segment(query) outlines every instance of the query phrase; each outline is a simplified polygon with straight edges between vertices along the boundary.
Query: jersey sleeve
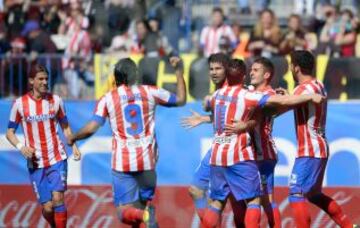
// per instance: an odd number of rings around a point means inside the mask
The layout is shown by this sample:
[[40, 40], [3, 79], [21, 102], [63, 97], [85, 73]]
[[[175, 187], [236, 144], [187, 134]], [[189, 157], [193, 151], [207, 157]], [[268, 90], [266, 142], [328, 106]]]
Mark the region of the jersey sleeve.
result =
[[294, 90], [293, 94], [296, 95], [301, 95], [310, 94], [310, 92], [307, 88], [306, 90], [306, 86], [302, 85], [298, 85], [300, 86], [297, 86]]
[[19, 103], [16, 101], [14, 101], [11, 108], [10, 113], [9, 122], [8, 124], [8, 128], [14, 128], [16, 130], [18, 126], [21, 121], [21, 116], [19, 110]]
[[57, 97], [57, 98], [59, 101], [59, 108], [57, 114], [57, 118], [59, 122], [59, 123], [63, 124], [67, 124], [68, 122], [68, 121], [65, 108], [63, 101], [60, 97]]
[[210, 96], [206, 96], [204, 100], [205, 108], [204, 106], [205, 110], [214, 110], [215, 108], [215, 100], [218, 93], [218, 91], [216, 91]]
[[106, 118], [108, 115], [108, 111], [106, 103], [106, 98], [104, 95], [97, 103], [94, 112], [94, 116], [93, 114], [92, 120], [95, 121], [101, 125], [103, 125], [105, 122]]
[[158, 104], [166, 106], [175, 106], [176, 104], [176, 95], [164, 89], [155, 87], [152, 87], [151, 90], [151, 95], [152, 95], [154, 99], [156, 104]]
[[251, 106], [249, 107], [259, 108], [263, 108], [265, 105], [270, 96], [269, 94], [265, 94], [258, 92], [248, 92], [247, 94], [246, 92], [245, 98], [247, 105]]

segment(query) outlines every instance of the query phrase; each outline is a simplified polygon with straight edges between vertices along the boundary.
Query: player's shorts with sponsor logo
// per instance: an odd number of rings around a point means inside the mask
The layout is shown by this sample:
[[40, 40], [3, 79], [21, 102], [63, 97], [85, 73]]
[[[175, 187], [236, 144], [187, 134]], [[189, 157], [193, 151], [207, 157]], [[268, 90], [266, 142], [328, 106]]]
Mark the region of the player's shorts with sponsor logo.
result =
[[153, 199], [155, 193], [156, 185], [156, 180], [157, 178], [155, 170], [151, 170], [131, 172], [121, 172], [112, 170], [112, 179], [113, 197], [114, 203], [116, 207], [120, 205], [130, 204], [139, 201], [148, 201]]
[[43, 204], [47, 202], [52, 200], [52, 192], [62, 192], [66, 191], [67, 187], [67, 160], [62, 160], [50, 166], [42, 168], [28, 168], [31, 183], [39, 203]]
[[290, 194], [301, 194], [309, 196], [316, 194], [321, 193], [322, 189], [322, 184], [327, 163], [327, 158], [300, 157], [295, 159], [294, 167], [291, 174], [290, 179], [289, 185], [290, 185], [289, 190]]

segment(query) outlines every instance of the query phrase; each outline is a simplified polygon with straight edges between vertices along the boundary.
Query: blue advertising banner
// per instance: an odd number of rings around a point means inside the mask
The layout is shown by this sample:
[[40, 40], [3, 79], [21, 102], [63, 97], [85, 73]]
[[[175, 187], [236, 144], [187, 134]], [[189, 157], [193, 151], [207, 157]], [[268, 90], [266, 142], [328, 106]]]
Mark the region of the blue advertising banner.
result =
[[[158, 107], [156, 114], [156, 132], [159, 145], [160, 156], [157, 167], [159, 185], [188, 185], [194, 172], [205, 152], [210, 148], [213, 131], [211, 125], [202, 125], [196, 128], [188, 130], [182, 128], [180, 124], [181, 118], [190, 115], [190, 110], [201, 112], [201, 102], [194, 102], [180, 108], [172, 108]], [[324, 182], [324, 186], [360, 186], [360, 123], [358, 119], [360, 115], [360, 103], [354, 102], [339, 103], [330, 101], [328, 110], [327, 127], [327, 135], [330, 147], [330, 157]], [[111, 183], [110, 169], [111, 131], [107, 122], [98, 132], [89, 139], [78, 142], [78, 146], [83, 154], [81, 161], [76, 162], [69, 158], [69, 168], [68, 183], [74, 185], [107, 185]], [[0, 163], [0, 184], [28, 184], [29, 180], [24, 159], [20, 153], [8, 143], [5, 137], [11, 101], [0, 100], [0, 107]], [[276, 119], [273, 133], [279, 153], [279, 160], [276, 170], [275, 181], [277, 185], [287, 185], [292, 166], [295, 158], [296, 144], [293, 115], [291, 111]], [[73, 130], [78, 130], [91, 118], [96, 102], [72, 101], [67, 101], [65, 105], [68, 117]], [[16, 132], [23, 140], [21, 127]]]

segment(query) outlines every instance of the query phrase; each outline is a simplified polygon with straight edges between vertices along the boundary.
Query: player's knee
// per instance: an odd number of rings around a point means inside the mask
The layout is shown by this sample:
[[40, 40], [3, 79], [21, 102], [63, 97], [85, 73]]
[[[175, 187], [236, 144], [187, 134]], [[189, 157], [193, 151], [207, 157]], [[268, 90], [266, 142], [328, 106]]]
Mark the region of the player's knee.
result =
[[117, 214], [119, 221], [124, 222], [122, 223], [126, 223], [127, 221], [124, 217], [123, 215], [125, 210], [131, 206], [132, 205], [119, 205], [117, 208]]
[[42, 205], [44, 213], [52, 213], [53, 211], [53, 204], [50, 200], [49, 202], [46, 202], [46, 203]]
[[256, 197], [252, 198], [246, 199], [246, 203], [249, 205], [250, 204], [255, 205], [259, 205], [260, 203], [260, 197]]
[[195, 186], [190, 186], [188, 190], [188, 191], [190, 195], [193, 199], [199, 199], [203, 197], [204, 197], [204, 191], [201, 189]]
[[64, 204], [64, 196], [63, 192], [53, 192], [52, 200], [53, 206], [57, 206], [63, 204]]

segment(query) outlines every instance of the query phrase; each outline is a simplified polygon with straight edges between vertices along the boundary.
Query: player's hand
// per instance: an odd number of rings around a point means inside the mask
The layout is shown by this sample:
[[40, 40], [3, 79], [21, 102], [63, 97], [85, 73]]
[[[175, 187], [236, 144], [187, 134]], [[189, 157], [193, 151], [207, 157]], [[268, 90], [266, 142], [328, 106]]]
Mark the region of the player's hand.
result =
[[169, 61], [172, 67], [176, 70], [184, 71], [183, 70], [183, 66], [182, 62], [180, 58], [176, 56], [171, 56], [173, 57], [170, 57]]
[[75, 145], [77, 144], [73, 144], [72, 148], [73, 152], [73, 157], [74, 155], [73, 159], [76, 161], [79, 161], [81, 158], [81, 153], [77, 146]]
[[203, 123], [203, 119], [201, 115], [198, 113], [192, 110], [190, 110], [190, 111], [192, 115], [187, 117], [183, 117], [181, 120], [181, 126], [186, 129], [190, 129], [199, 125]]
[[283, 95], [289, 95], [289, 92], [285, 89], [281, 87], [275, 89], [276, 94]]
[[21, 152], [25, 158], [32, 158], [35, 153], [35, 149], [30, 147], [24, 146], [23, 146], [20, 151], [21, 151]]
[[316, 104], [319, 104], [323, 102], [326, 98], [323, 96], [319, 94], [313, 94], [312, 97], [312, 102]]
[[246, 131], [247, 127], [247, 126], [246, 122], [233, 120], [231, 124], [225, 124], [224, 131], [226, 135], [237, 134], [241, 133]]

